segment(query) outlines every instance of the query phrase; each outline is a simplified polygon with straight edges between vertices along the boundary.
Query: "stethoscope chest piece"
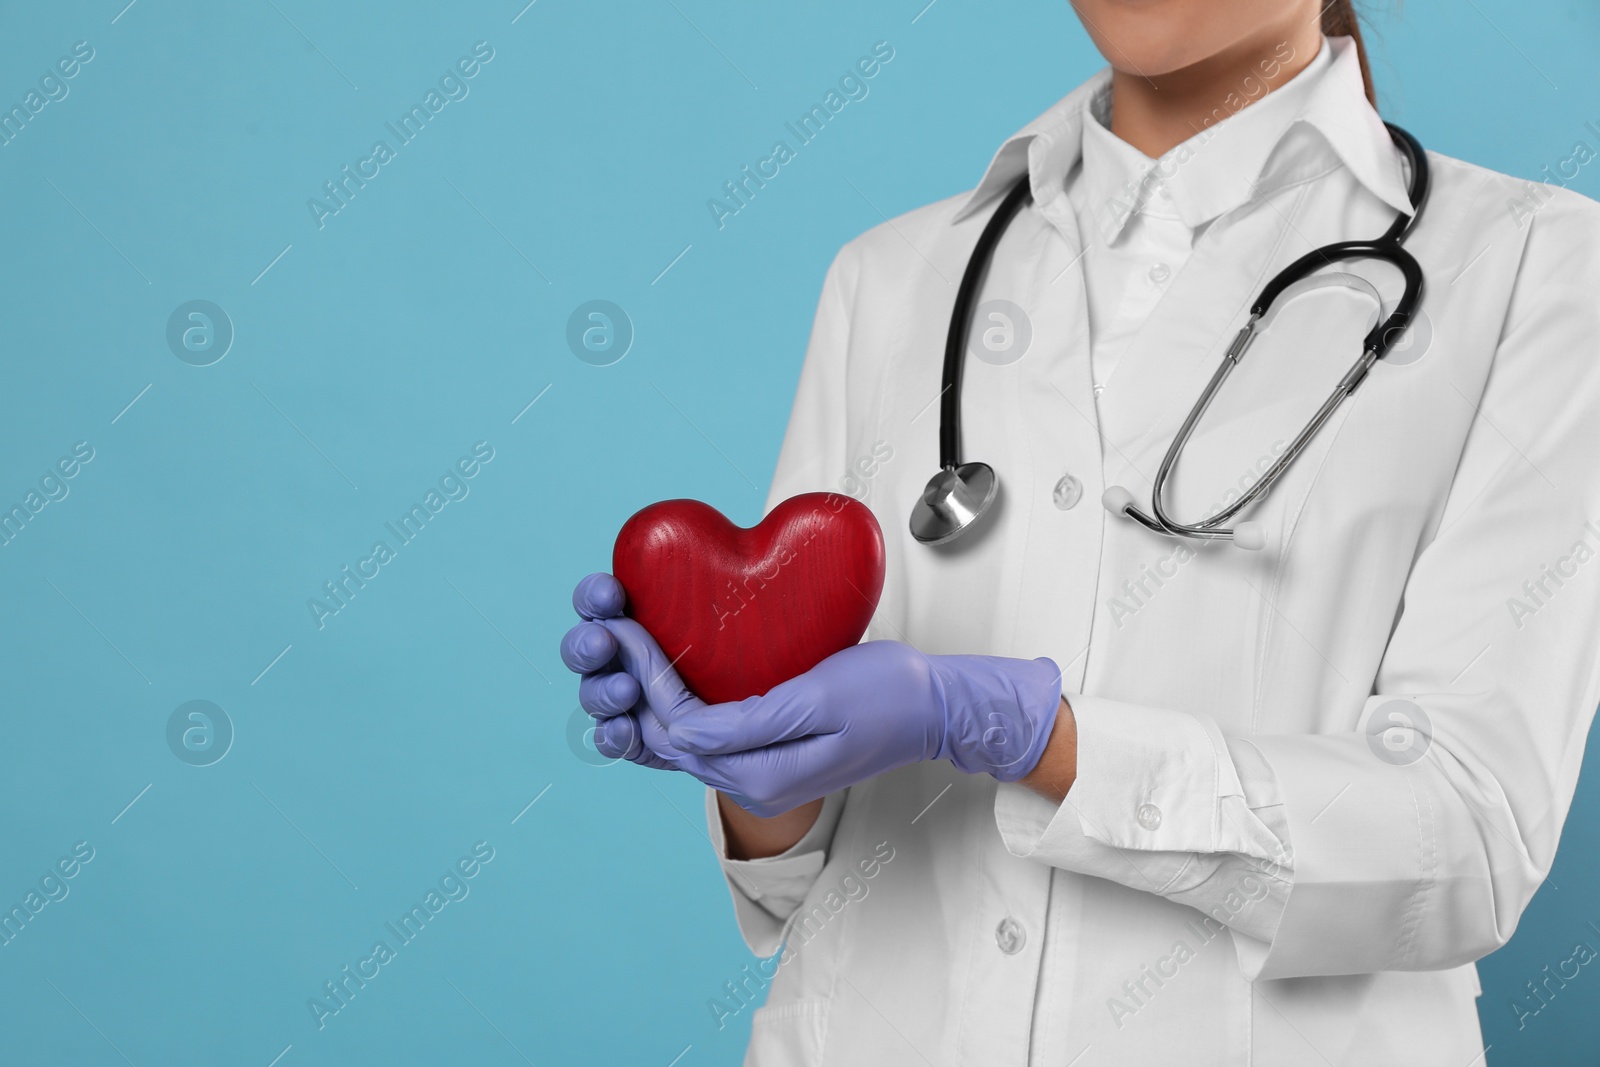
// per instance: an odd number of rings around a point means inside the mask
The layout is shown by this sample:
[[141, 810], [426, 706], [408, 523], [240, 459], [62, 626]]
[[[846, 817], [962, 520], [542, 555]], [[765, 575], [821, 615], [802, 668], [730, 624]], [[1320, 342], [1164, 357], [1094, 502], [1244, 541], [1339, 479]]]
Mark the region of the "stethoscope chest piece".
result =
[[911, 510], [910, 531], [918, 542], [929, 545], [939, 545], [948, 542], [967, 529], [987, 511], [997, 495], [998, 480], [991, 466], [981, 462], [968, 462], [958, 466], [942, 468], [928, 483], [922, 494]]

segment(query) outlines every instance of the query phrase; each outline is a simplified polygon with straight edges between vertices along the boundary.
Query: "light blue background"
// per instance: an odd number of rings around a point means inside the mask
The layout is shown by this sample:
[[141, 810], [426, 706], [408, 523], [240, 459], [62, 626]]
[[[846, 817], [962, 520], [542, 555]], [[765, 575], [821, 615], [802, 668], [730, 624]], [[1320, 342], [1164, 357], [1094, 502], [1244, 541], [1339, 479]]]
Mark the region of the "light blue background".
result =
[[[740, 1061], [749, 1012], [719, 1032], [706, 1003], [748, 961], [703, 835], [699, 788], [687, 779], [583, 762], [566, 741], [576, 689], [556, 655], [575, 578], [606, 565], [615, 528], [648, 501], [693, 495], [747, 524], [759, 517], [824, 269], [838, 245], [882, 219], [971, 186], [1002, 139], [1100, 65], [1064, 0], [748, 3], [674, 0], [324, 4], [77, 0], [0, 10], [0, 103], [13, 104], [79, 39], [96, 55], [1, 154], [0, 502], [8, 507], [80, 439], [96, 456], [1, 554], [0, 904], [10, 907], [78, 840], [96, 856], [0, 955], [0, 1060], [33, 1064], [591, 1063], [696, 1067]], [[1368, 33], [1385, 111], [1437, 150], [1532, 179], [1600, 126], [1600, 12], [1590, 0], [1412, 0]], [[1600, 946], [1600, 774], [1587, 767], [1554, 872], [1510, 946], [1482, 964], [1491, 1064], [1573, 1064], [1600, 1039], [1600, 974], [1589, 968], [1519, 1032], [1509, 998], [1580, 939]], [[319, 1032], [306, 1003], [479, 840], [496, 850], [471, 887]], [[896, 58], [720, 233], [705, 203], [881, 39]], [[419, 537], [319, 631], [305, 604], [479, 440], [496, 455]], [[482, 39], [495, 58], [320, 231], [305, 203]], [[628, 357], [608, 368], [581, 363], [564, 342], [569, 312], [596, 297], [625, 307], [638, 333]], [[208, 368], [181, 363], [164, 341], [168, 315], [191, 298], [221, 304], [237, 329], [231, 352]], [[216, 701], [236, 726], [232, 751], [209, 768], [180, 763], [164, 739], [170, 712], [192, 698]], [[1574, 187], [1600, 193], [1594, 168]]]

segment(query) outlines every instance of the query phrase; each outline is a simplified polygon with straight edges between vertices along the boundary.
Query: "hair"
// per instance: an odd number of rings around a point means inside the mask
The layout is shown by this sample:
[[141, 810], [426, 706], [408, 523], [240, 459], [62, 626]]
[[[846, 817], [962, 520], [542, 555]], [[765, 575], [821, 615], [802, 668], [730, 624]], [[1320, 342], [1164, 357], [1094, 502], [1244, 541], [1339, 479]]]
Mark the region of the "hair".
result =
[[1322, 9], [1321, 28], [1325, 36], [1350, 36], [1355, 43], [1366, 96], [1376, 109], [1377, 103], [1371, 72], [1357, 14], [1352, 0], [1332, 0]]

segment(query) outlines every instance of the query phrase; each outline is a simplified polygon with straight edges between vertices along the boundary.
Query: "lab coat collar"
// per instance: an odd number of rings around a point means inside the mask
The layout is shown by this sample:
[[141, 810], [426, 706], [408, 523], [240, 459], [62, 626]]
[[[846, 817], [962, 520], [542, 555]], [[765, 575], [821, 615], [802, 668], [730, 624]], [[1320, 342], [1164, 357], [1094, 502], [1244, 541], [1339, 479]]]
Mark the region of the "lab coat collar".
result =
[[1082, 122], [1093, 121], [1087, 108], [1097, 94], [1110, 90], [1112, 72], [1108, 65], [1003, 143], [994, 156], [979, 184], [963, 203], [952, 221], [960, 222], [1011, 186], [1025, 171], [1028, 175], [1034, 202], [1044, 208], [1064, 193], [1065, 179], [1080, 158]]
[[[1265, 159], [1250, 158], [1242, 165], [1247, 181], [1214, 186], [1214, 195], [1192, 196], [1173, 191], [1181, 216], [1193, 228], [1303, 175], [1297, 160], [1275, 150], [1293, 128], [1302, 122], [1320, 132], [1327, 146], [1366, 189], [1397, 211], [1412, 214], [1399, 156], [1380, 117], [1366, 99], [1354, 40], [1348, 37], [1330, 37], [1324, 46], [1332, 51], [1332, 64], [1321, 73], [1299, 110], [1272, 139], [1262, 141]], [[965, 200], [953, 219], [961, 222], [1027, 172], [1035, 204], [1049, 214], [1065, 194], [1066, 178], [1081, 158], [1084, 123], [1097, 121], [1089, 110], [1097, 96], [1110, 90], [1111, 70], [1107, 66], [1005, 142], [996, 153], [977, 188]], [[1233, 116], [1169, 151], [1170, 158], [1202, 141], [1239, 135], [1229, 131]], [[1231, 158], [1226, 144], [1211, 144], [1217, 158]], [[1267, 104], [1266, 100], [1240, 112], [1241, 116]], [[1118, 231], [1126, 216], [1114, 221]]]

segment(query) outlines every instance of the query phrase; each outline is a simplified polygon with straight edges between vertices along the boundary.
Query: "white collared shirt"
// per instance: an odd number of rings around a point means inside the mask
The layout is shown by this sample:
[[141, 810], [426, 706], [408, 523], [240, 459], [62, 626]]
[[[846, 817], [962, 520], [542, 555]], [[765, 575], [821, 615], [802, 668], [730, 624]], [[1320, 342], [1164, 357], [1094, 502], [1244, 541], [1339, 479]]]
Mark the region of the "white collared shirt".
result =
[[[1073, 188], [1103, 70], [1002, 146], [975, 192], [912, 212], [849, 243], [829, 271], [767, 506], [802, 492], [857, 488], [885, 531], [888, 573], [869, 637], [905, 640], [928, 652], [1052, 657], [1078, 725], [1078, 776], [1064, 803], [935, 761], [902, 768], [830, 797], [812, 833], [781, 857], [724, 864], [742, 932], [772, 981], [753, 1023], [748, 1063], [763, 1067], [900, 1063], [1026, 1065], [1313, 1063], [1463, 1067], [1481, 1054], [1474, 961], [1504, 943], [1553, 860], [1600, 686], [1600, 260], [1600, 210], [1592, 201], [1432, 154], [1429, 206], [1406, 241], [1428, 278], [1421, 314], [1395, 354], [1378, 365], [1251, 514], [1269, 534], [1261, 552], [1166, 540], [1097, 506], [1108, 485], [1144, 498], [1166, 447], [1269, 277], [1316, 246], [1381, 234], [1409, 204], [1398, 154], [1364, 95], [1352, 41], [1332, 38], [1326, 66], [1297, 99], [1286, 86], [1215, 126], [1204, 156], [1232, 162], [1236, 180], [1170, 183], [1193, 246], [1139, 324], [1121, 323], [1123, 295], [1092, 325]], [[1376, 311], [1369, 297], [1342, 285], [1286, 300], [1197, 428], [1167, 498], [1180, 520], [1230, 500], [1269, 464], [1355, 358]], [[1004, 494], [986, 528], [938, 551], [912, 541], [908, 513], [938, 463], [936, 399], [953, 285], [1000, 194], [1025, 174], [1034, 197], [1001, 239], [979, 303], [1027, 318], [1026, 346], [965, 361], [963, 456], [994, 465]], [[1352, 262], [1387, 305], [1400, 294], [1394, 271]], [[1123, 336], [1097, 398], [1102, 341]], [[1238, 122], [1288, 99], [1273, 123]]]
[[[1223, 144], [1212, 143], [1220, 127], [1209, 120], [1194, 136], [1154, 160], [1110, 132], [1110, 86], [1106, 86], [1089, 100], [1090, 121], [1082, 123], [1081, 162], [1065, 181], [1085, 252], [1081, 264], [1087, 293], [1092, 372], [1097, 396], [1113, 373], [1121, 351], [1142, 326], [1188, 260], [1196, 236], [1229, 204], [1229, 191], [1254, 177], [1333, 59], [1327, 41], [1302, 72], [1271, 93], [1255, 78], [1229, 102], [1238, 111], [1218, 116], [1230, 124]], [[1273, 61], [1292, 60], [1292, 47], [1284, 45]]]

